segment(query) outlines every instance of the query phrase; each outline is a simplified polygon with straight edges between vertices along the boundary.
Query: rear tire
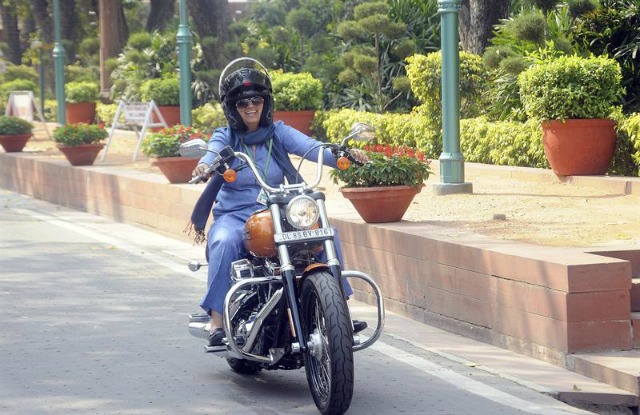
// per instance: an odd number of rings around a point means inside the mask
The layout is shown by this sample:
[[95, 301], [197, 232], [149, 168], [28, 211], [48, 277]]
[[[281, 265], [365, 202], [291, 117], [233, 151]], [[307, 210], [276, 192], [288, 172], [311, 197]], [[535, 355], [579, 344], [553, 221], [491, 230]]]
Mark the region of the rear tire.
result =
[[337, 280], [331, 273], [324, 271], [312, 274], [305, 279], [302, 286], [302, 317], [308, 350], [304, 357], [307, 379], [316, 406], [323, 415], [343, 414], [349, 408], [353, 393], [354, 373], [353, 350], [353, 339], [347, 304]]
[[256, 373], [260, 370], [260, 366], [256, 363], [242, 359], [231, 358], [227, 358], [227, 362], [233, 371], [240, 374], [247, 375], [251, 375]]

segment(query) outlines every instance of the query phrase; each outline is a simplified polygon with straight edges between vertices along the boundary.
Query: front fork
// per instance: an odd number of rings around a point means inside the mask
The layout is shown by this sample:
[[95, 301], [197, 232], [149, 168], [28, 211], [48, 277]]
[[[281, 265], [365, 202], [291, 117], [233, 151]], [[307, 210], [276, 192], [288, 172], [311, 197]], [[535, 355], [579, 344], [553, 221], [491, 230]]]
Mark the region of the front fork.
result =
[[[384, 326], [385, 313], [383, 300], [381, 292], [374, 280], [367, 274], [356, 271], [342, 271], [340, 262], [337, 255], [333, 239], [324, 240], [324, 249], [330, 273], [338, 280], [344, 298], [346, 299], [342, 278], [356, 278], [368, 283], [376, 297], [377, 313], [377, 321], [376, 328], [372, 336], [360, 344], [358, 336], [354, 345], [354, 352], [367, 348], [377, 341], [381, 334]], [[296, 292], [296, 282], [295, 270], [291, 262], [288, 250], [285, 245], [279, 245], [278, 250], [283, 278], [285, 295], [287, 299], [289, 313], [293, 333], [301, 352], [306, 353], [308, 347], [305, 340], [305, 334], [301, 323], [300, 306]], [[276, 204], [270, 206], [274, 225], [274, 229], [277, 234], [282, 232], [280, 209]], [[325, 228], [330, 227], [323, 199], [318, 199], [320, 218], [320, 225]]]
[[[307, 353], [307, 346], [302, 328], [300, 313], [300, 305], [297, 298], [295, 287], [295, 269], [291, 262], [288, 250], [285, 245], [277, 245], [281, 268], [281, 273], [283, 277], [283, 283], [285, 295], [287, 302], [290, 315], [291, 329], [302, 353]], [[271, 204], [270, 209], [275, 233], [283, 233], [280, 208], [277, 204]]]

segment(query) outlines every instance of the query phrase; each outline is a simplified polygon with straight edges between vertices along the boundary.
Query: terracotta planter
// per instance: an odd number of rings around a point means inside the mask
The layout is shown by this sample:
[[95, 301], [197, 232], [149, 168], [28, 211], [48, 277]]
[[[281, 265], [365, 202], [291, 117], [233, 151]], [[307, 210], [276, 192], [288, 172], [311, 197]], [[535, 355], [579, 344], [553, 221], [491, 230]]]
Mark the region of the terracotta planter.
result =
[[304, 110], [300, 111], [274, 111], [274, 120], [277, 121], [281, 120], [286, 124], [302, 132], [307, 135], [311, 135], [312, 133], [310, 128], [315, 114], [315, 110]]
[[395, 222], [400, 221], [414, 198], [422, 189], [425, 185], [421, 185], [417, 187], [403, 186], [371, 187], [359, 188], [341, 188], [340, 191], [344, 197], [350, 200], [356, 210], [365, 222], [370, 223], [378, 223]]
[[71, 165], [76, 166], [84, 166], [93, 164], [99, 153], [104, 146], [101, 142], [97, 144], [84, 144], [76, 146], [58, 146], [58, 148], [65, 156]]
[[542, 123], [544, 152], [554, 173], [561, 176], [584, 175], [604, 175], [608, 170], [614, 154], [616, 140], [615, 121], [607, 119], [572, 119], [564, 122], [557, 120]]
[[83, 123], [90, 124], [94, 123], [95, 119], [96, 111], [96, 102], [84, 102], [82, 103], [66, 103], [66, 123], [70, 124], [75, 123]]
[[160, 158], [157, 158], [152, 161], [152, 165], [157, 166], [169, 181], [171, 183], [187, 183], [192, 177], [192, 172], [198, 163], [198, 159], [194, 159], [181, 157], [164, 157]]
[[[174, 126], [175, 125], [180, 124], [180, 106], [158, 106], [158, 110], [162, 115], [168, 127]], [[153, 113], [153, 122], [160, 122], [160, 121]], [[156, 132], [163, 128], [153, 128], [152, 131]]]
[[28, 140], [32, 137], [32, 133], [27, 134], [13, 135], [0, 135], [0, 143], [4, 149], [5, 152], [21, 152]]

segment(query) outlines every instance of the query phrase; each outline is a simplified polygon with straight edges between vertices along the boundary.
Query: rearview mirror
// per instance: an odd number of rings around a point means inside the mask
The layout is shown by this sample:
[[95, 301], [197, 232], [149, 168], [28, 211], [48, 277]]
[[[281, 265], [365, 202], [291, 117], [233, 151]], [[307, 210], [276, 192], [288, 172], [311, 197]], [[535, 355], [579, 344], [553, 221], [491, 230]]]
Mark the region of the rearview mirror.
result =
[[349, 139], [353, 139], [357, 141], [372, 141], [375, 137], [375, 128], [372, 126], [361, 122], [357, 122], [352, 125], [349, 135], [342, 140], [342, 145], [344, 145]]
[[355, 122], [352, 126], [350, 133], [355, 140], [360, 141], [369, 141], [375, 138], [375, 128], [368, 124], [360, 122]]
[[182, 157], [189, 158], [200, 158], [206, 154], [208, 150], [207, 144], [204, 140], [200, 139], [192, 139], [180, 145], [179, 152]]

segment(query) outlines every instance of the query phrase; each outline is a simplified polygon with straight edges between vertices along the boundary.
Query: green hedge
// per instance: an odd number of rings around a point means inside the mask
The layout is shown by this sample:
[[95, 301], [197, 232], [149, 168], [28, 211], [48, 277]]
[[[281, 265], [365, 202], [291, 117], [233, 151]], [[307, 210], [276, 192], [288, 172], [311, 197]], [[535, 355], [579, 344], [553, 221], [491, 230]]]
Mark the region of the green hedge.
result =
[[634, 113], [622, 119], [618, 120], [618, 124], [617, 128], [618, 136], [616, 151], [610, 172], [617, 175], [634, 176], [640, 176], [640, 113]]
[[[542, 145], [542, 132], [539, 121], [531, 120], [526, 122], [508, 121], [490, 122], [484, 117], [460, 120], [460, 148], [466, 162], [501, 165], [540, 168], [550, 168]], [[377, 132], [376, 143], [383, 144], [411, 146], [425, 153], [429, 158], [438, 159], [442, 150], [441, 133], [438, 121], [425, 109], [417, 106], [411, 114], [380, 114], [361, 112], [347, 109], [317, 112], [315, 123], [318, 129], [323, 130], [327, 141], [336, 142], [348, 134], [352, 124], [357, 121], [368, 123], [375, 127]], [[640, 164], [640, 114], [633, 114], [628, 117], [620, 116], [618, 127], [618, 137], [616, 151], [609, 174], [627, 176], [637, 176]]]
[[542, 144], [542, 131], [538, 121], [528, 121], [524, 123], [512, 121], [489, 122], [485, 117], [478, 118], [461, 120], [460, 147], [466, 161], [479, 163], [501, 165], [543, 168], [549, 168]]
[[396, 114], [392, 113], [382, 114], [363, 112], [350, 109], [334, 110], [318, 113], [316, 117], [322, 119], [322, 127], [327, 141], [338, 142], [349, 133], [352, 124], [356, 122], [362, 122], [372, 125], [376, 130], [376, 143], [411, 147], [421, 150], [430, 158], [438, 157], [442, 148], [439, 125], [433, 118], [422, 111], [422, 107], [418, 107], [410, 114]]

